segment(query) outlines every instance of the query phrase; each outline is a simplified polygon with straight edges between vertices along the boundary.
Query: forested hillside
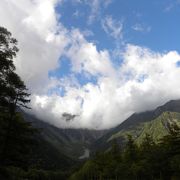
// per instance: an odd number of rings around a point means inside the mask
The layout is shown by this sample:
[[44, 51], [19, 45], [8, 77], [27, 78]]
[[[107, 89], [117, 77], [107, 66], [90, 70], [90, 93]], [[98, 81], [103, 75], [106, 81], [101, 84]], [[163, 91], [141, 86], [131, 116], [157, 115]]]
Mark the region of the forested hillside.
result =
[[153, 180], [157, 179], [168, 180], [173, 179], [177, 180], [180, 179], [180, 128], [175, 125], [170, 128], [169, 134], [164, 136], [163, 138], [159, 139], [158, 143], [154, 141], [151, 135], [147, 134], [143, 137], [140, 144], [137, 144], [134, 139], [131, 135], [127, 135], [127, 140], [123, 148], [114, 140], [110, 150], [106, 151], [97, 152], [91, 160], [87, 161], [81, 169], [71, 176], [70, 180], [82, 180], [86, 179], [88, 180], [95, 179], [99, 179], [128, 180], [132, 180], [136, 179], [141, 180]]
[[33, 127], [40, 129], [41, 129], [39, 135], [53, 147], [58, 151], [66, 155], [67, 156], [77, 160], [81, 156], [84, 154], [85, 149], [91, 149], [91, 145], [98, 139], [104, 135], [108, 130], [101, 130], [81, 129], [70, 129], [58, 128], [50, 124], [38, 119], [32, 115], [30, 115], [21, 110], [20, 110], [22, 114], [26, 121], [31, 122]]
[[124, 141], [127, 134], [131, 134], [135, 139], [135, 141], [141, 142], [141, 141], [144, 136], [144, 134], [148, 133], [152, 135], [153, 139], [157, 142], [158, 139], [163, 137], [163, 135], [167, 135], [169, 131], [169, 128], [171, 124], [175, 124], [179, 125], [180, 116], [180, 100], [172, 100], [161, 106], [156, 108], [153, 110], [139, 113], [135, 113], [132, 115], [130, 117], [114, 128], [110, 130], [103, 136], [96, 141], [92, 146], [92, 147], [95, 151], [100, 149], [105, 150], [103, 149], [108, 149], [111, 145], [113, 139], [116, 139], [119, 143], [123, 144]]

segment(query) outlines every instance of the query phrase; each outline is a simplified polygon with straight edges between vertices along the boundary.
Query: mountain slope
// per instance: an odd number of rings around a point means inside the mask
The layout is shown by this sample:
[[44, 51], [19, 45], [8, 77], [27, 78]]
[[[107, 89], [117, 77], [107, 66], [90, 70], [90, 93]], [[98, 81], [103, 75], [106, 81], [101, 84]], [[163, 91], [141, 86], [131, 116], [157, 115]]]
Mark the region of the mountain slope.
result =
[[77, 159], [82, 156], [85, 151], [86, 153], [87, 148], [89, 149], [91, 144], [93, 143], [99, 138], [104, 135], [106, 131], [104, 130], [99, 131], [99, 130], [78, 129], [61, 129], [42, 121], [38, 119], [33, 116], [23, 112], [24, 117], [27, 121], [32, 122], [32, 125], [37, 128], [41, 129], [41, 131], [40, 135], [43, 140], [47, 142], [53, 147], [61, 153], [64, 154], [69, 157], [75, 159]]
[[[143, 131], [152, 134], [152, 132], [148, 131], [147, 131], [150, 125], [148, 123], [157, 118], [164, 112], [166, 112], [168, 111], [173, 113], [174, 112], [180, 113], [180, 100], [173, 100], [171, 101], [170, 101], [164, 105], [159, 107], [154, 110], [140, 113], [136, 113], [131, 116], [126, 120], [122, 123], [108, 132], [102, 137], [95, 142], [92, 146], [92, 147], [96, 152], [96, 150], [107, 149], [110, 145], [111, 144], [113, 139], [116, 138], [116, 140], [121, 142], [124, 141], [124, 135], [128, 133], [132, 134], [135, 137], [139, 136], [139, 134], [143, 129], [145, 130]], [[154, 127], [154, 131], [158, 131], [158, 129], [155, 124]], [[158, 121], [157, 121], [157, 122], [161, 123]], [[144, 129], [145, 128], [146, 126], [146, 129]]]
[[[34, 127], [42, 129], [41, 134], [41, 138], [50, 144], [54, 148], [61, 153], [69, 157], [74, 159], [78, 159], [83, 156], [83, 154], [87, 152], [87, 149], [98, 150], [105, 149], [109, 148], [111, 144], [113, 139], [117, 139], [120, 143], [124, 141], [127, 133], [132, 134], [137, 140], [138, 144], [146, 133], [153, 134], [158, 137], [155, 133], [160, 133], [160, 136], [167, 133], [167, 128], [165, 132], [165, 129], [167, 122], [165, 123], [166, 120], [161, 119], [167, 119], [168, 115], [167, 111], [171, 112], [169, 116], [173, 117], [170, 119], [179, 119], [180, 107], [180, 100], [174, 100], [169, 102], [164, 105], [159, 107], [154, 110], [140, 113], [135, 113], [122, 123], [116, 127], [107, 131], [102, 131], [82, 129], [63, 129], [57, 128], [34, 117], [34, 116], [24, 113], [25, 120], [31, 121]], [[164, 124], [161, 123], [163, 120]]]
[[127, 134], [131, 134], [134, 137], [137, 144], [141, 144], [142, 141], [146, 135], [146, 134], [150, 134], [155, 142], [157, 142], [164, 136], [168, 134], [169, 134], [170, 128], [172, 128], [174, 124], [175, 125], [180, 126], [180, 113], [172, 112], [163, 112], [160, 116], [153, 120], [149, 122], [142, 123], [138, 125], [128, 129], [129, 130], [122, 130], [117, 133], [112, 135], [108, 140], [109, 141], [121, 137], [125, 139], [127, 135]]

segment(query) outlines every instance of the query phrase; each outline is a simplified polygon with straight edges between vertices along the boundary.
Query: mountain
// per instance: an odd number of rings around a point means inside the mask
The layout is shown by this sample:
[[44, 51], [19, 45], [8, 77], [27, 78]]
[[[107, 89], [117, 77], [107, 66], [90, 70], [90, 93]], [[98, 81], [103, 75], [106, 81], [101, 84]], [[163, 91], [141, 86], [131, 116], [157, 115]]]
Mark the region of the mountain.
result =
[[38, 119], [32, 115], [22, 112], [25, 120], [31, 122], [33, 126], [33, 127], [37, 128], [41, 130], [40, 135], [41, 139], [42, 139], [51, 146], [64, 155], [76, 160], [80, 158], [86, 157], [90, 154], [86, 152], [88, 152], [91, 145], [92, 144], [98, 139], [104, 135], [107, 131], [108, 130], [98, 130], [78, 129], [66, 129], [58, 128], [43, 121]]
[[140, 143], [146, 133], [150, 133], [156, 142], [162, 136], [167, 134], [169, 130], [168, 128], [170, 124], [175, 122], [175, 118], [179, 120], [180, 106], [180, 100], [173, 100], [159, 107], [154, 110], [140, 113], [135, 113], [122, 123], [116, 127], [112, 129], [108, 130], [99, 130], [77, 129], [66, 129], [58, 128], [45, 122], [38, 119], [33, 116], [23, 112], [24, 117], [27, 121], [31, 122], [34, 127], [41, 129], [40, 138], [47, 143], [52, 147], [59, 153], [76, 160], [79, 159], [84, 158], [89, 156], [89, 150], [94, 151], [108, 149], [112, 143], [115, 138], [121, 145], [125, 140], [127, 134], [132, 134], [135, 139], [137, 143]]
[[148, 122], [142, 123], [139, 124], [128, 129], [119, 131], [119, 132], [112, 135], [108, 140], [109, 141], [121, 137], [125, 139], [127, 134], [131, 134], [134, 137], [137, 144], [141, 144], [142, 141], [146, 135], [146, 134], [150, 134], [155, 142], [157, 142], [164, 136], [169, 134], [171, 128], [175, 125], [180, 127], [180, 113], [172, 112], [163, 112], [162, 114], [155, 119]]
[[95, 142], [92, 146], [93, 151], [99, 150], [108, 149], [112, 143], [113, 140], [116, 139], [116, 141], [122, 144], [125, 140], [126, 134], [130, 134], [135, 138], [137, 143], [140, 143], [145, 134], [148, 133], [153, 136], [154, 140], [156, 141], [164, 135], [168, 133], [169, 129], [169, 125], [173, 123], [177, 123], [179, 126], [180, 116], [180, 100], [172, 100], [162, 106], [158, 107], [154, 110], [140, 113], [135, 113], [122, 123], [108, 132], [102, 137]]

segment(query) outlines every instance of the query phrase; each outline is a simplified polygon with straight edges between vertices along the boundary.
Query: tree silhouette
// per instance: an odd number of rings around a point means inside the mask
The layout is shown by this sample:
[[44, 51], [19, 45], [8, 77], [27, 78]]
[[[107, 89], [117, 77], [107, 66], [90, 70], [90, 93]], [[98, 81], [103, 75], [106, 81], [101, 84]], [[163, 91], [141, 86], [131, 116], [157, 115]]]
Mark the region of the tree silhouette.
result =
[[1, 164], [4, 164], [6, 159], [7, 150], [10, 143], [10, 136], [12, 128], [14, 124], [15, 119], [16, 115], [16, 110], [18, 106], [21, 107], [25, 107], [27, 108], [26, 104], [30, 102], [29, 95], [31, 94], [27, 93], [27, 89], [24, 83], [15, 71], [16, 69], [14, 63], [13, 65], [13, 60], [16, 56], [16, 54], [18, 51], [17, 45], [17, 41], [16, 39], [12, 37], [11, 33], [6, 29], [2, 27], [0, 27], [0, 105], [1, 121], [6, 121], [5, 124], [3, 137], [4, 137], [3, 141], [1, 145]]
[[17, 40], [13, 38], [10, 32], [6, 29], [2, 27], [0, 27], [0, 107], [1, 111], [6, 109], [11, 115], [12, 116], [15, 111], [17, 106], [20, 106], [27, 107], [26, 104], [30, 101], [28, 97], [31, 95], [27, 93], [27, 89], [24, 83], [15, 71], [15, 67], [13, 63], [13, 58], [15, 58], [18, 51], [17, 44]]

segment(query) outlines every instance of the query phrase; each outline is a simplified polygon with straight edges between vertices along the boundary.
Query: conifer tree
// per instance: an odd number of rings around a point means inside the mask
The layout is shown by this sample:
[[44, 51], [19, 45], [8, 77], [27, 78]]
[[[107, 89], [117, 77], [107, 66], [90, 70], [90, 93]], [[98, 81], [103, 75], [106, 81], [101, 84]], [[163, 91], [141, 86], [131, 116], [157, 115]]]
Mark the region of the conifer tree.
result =
[[12, 37], [11, 33], [6, 29], [2, 27], [0, 27], [0, 115], [1, 113], [0, 118], [1, 124], [3, 124], [6, 126], [2, 127], [3, 130], [3, 134], [1, 134], [1, 141], [2, 139], [0, 155], [1, 164], [4, 164], [7, 158], [8, 157], [6, 157], [10, 142], [11, 132], [15, 124], [14, 122], [16, 118], [16, 110], [18, 106], [21, 107], [27, 107], [26, 104], [30, 102], [29, 97], [30, 93], [27, 93], [27, 89], [24, 83], [16, 72], [15, 70], [16, 70], [13, 60], [15, 58], [18, 51], [17, 45], [17, 41], [16, 39]]

